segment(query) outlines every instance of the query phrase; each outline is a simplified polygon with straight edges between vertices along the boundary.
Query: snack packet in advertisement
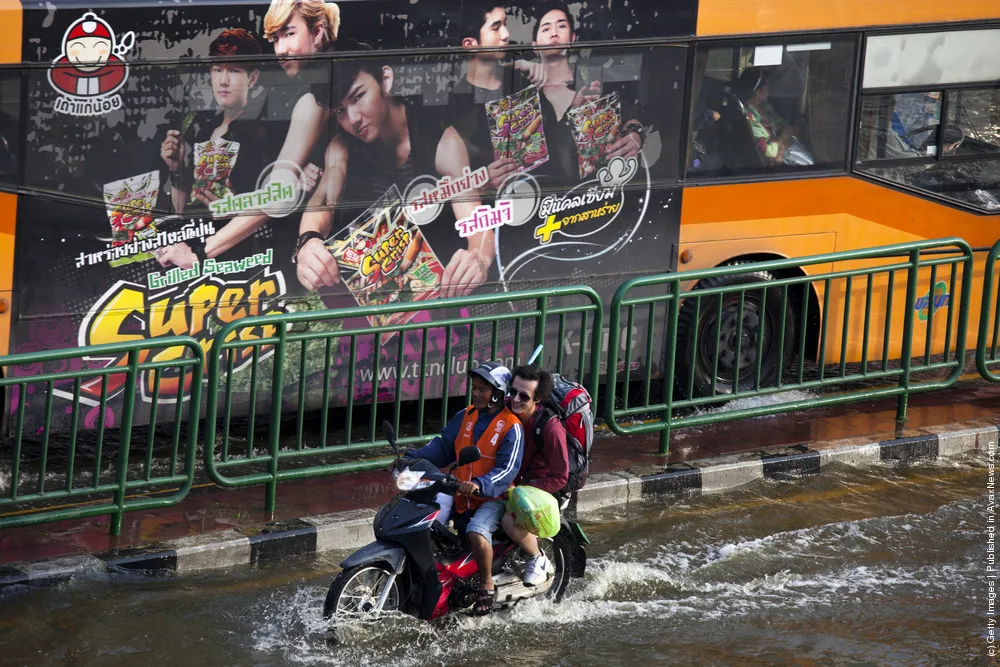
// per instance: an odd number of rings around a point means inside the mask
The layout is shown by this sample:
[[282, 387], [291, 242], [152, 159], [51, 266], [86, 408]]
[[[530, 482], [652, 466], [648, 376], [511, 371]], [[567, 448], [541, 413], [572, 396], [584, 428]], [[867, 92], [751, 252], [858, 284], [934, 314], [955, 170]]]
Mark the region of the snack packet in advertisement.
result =
[[[413, 224], [405, 217], [403, 199], [394, 185], [380, 199], [361, 215], [326, 241], [327, 248], [338, 264], [342, 279], [360, 306], [424, 301], [438, 297], [444, 268], [417, 226]], [[418, 313], [415, 309], [383, 316], [368, 316], [369, 321], [373, 327], [407, 323]], [[382, 345], [396, 336], [394, 332], [380, 335]]]
[[236, 163], [240, 146], [239, 142], [218, 139], [194, 144], [194, 190], [206, 190], [211, 192], [220, 199], [232, 194], [226, 183]]
[[603, 163], [611, 145], [618, 138], [618, 129], [621, 123], [621, 110], [617, 92], [613, 92], [608, 95], [572, 109], [567, 112], [577, 149], [579, 172], [581, 180], [595, 172]]
[[104, 197], [112, 231], [112, 245], [117, 246], [156, 235], [153, 211], [156, 203], [160, 184], [159, 171], [153, 171], [105, 184], [103, 188]]
[[543, 127], [541, 106], [537, 89], [533, 87], [528, 87], [516, 93], [486, 104], [486, 111], [490, 121], [491, 135], [495, 161], [505, 157], [511, 158], [517, 162], [519, 172], [528, 171], [548, 161], [548, 150]]

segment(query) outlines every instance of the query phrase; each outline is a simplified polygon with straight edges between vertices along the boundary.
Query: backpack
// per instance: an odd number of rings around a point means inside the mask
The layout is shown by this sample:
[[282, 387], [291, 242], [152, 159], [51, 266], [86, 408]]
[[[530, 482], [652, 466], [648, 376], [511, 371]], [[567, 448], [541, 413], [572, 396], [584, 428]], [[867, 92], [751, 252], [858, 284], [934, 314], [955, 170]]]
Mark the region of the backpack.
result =
[[567, 485], [559, 492], [563, 494], [573, 492], [583, 487], [589, 474], [589, 466], [594, 436], [594, 420], [591, 397], [582, 385], [554, 373], [552, 377], [554, 385], [550, 402], [546, 403], [546, 410], [535, 426], [535, 443], [542, 442], [542, 434], [548, 419], [554, 416], [559, 418], [566, 431], [566, 440], [569, 459], [569, 479]]

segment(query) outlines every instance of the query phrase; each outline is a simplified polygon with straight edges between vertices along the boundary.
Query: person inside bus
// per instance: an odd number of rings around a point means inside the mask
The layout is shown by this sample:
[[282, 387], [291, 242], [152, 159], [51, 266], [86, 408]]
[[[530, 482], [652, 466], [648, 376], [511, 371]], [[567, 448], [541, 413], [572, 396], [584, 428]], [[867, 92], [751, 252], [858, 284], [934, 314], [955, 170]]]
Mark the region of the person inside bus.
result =
[[773, 166], [782, 164], [803, 166], [813, 164], [814, 160], [809, 152], [795, 137], [795, 129], [778, 116], [768, 102], [770, 87], [766, 70], [758, 67], [749, 67], [741, 74], [735, 87], [737, 96], [743, 105], [745, 116], [749, 125], [759, 154], [765, 165]]
[[[310, 76], [310, 61], [298, 58], [332, 50], [340, 29], [340, 11], [338, 5], [320, 0], [273, 0], [264, 18], [264, 37], [272, 43], [286, 75], [303, 83], [289, 104], [287, 129], [268, 182], [293, 183], [304, 198], [316, 185], [321, 175], [322, 155], [326, 143], [322, 140], [328, 120], [325, 89], [309, 80], [327, 76], [324, 70]], [[159, 264], [190, 268], [195, 261], [216, 257], [247, 238], [271, 218], [262, 211], [233, 217], [219, 232], [200, 243], [194, 240], [164, 248], [158, 257]], [[203, 204], [219, 199], [211, 193], [203, 193]], [[278, 242], [287, 235], [275, 235], [274, 239]], [[283, 215], [288, 215], [292, 209], [282, 209]], [[285, 217], [284, 222], [295, 223]], [[283, 258], [287, 253], [278, 252]], [[290, 201], [289, 206], [298, 205]]]
[[[259, 73], [256, 63], [238, 62], [214, 62], [210, 68], [210, 83], [217, 110], [197, 112], [189, 126], [193, 143], [222, 140], [237, 142], [240, 148], [229, 178], [229, 187], [239, 193], [253, 191], [259, 173], [266, 163], [267, 126], [256, 118], [260, 110], [248, 109], [252, 99], [259, 100], [263, 91], [256, 89]], [[193, 175], [191, 150], [179, 129], [169, 129], [161, 145], [160, 156], [170, 171], [171, 195], [174, 211], [178, 213], [189, 210], [189, 203], [207, 205], [212, 192], [201, 189], [192, 189]], [[225, 29], [209, 45], [209, 56], [213, 58], [232, 56], [260, 56], [261, 49], [256, 37], [245, 29]]]
[[[461, 48], [471, 50], [464, 75], [449, 92], [448, 121], [465, 142], [472, 170], [487, 167], [490, 177], [489, 190], [496, 191], [508, 177], [516, 172], [517, 162], [509, 157], [495, 158], [488, 117], [485, 108], [486, 104], [533, 84], [541, 83], [544, 70], [541, 65], [520, 59], [514, 60], [510, 68], [504, 67], [503, 62], [508, 52], [503, 49], [510, 41], [505, 7], [492, 0], [468, 0], [463, 2], [459, 36]], [[477, 50], [496, 46], [495, 50]]]
[[933, 143], [936, 139], [935, 131], [940, 123], [940, 117], [942, 102], [940, 91], [928, 91], [926, 92], [902, 93], [894, 96], [891, 128], [903, 145], [919, 153], [925, 151], [925, 144], [929, 141]]
[[959, 126], [950, 124], [944, 127], [942, 139], [942, 155], [947, 156], [954, 155], [965, 139], [965, 133]]
[[[550, 160], [538, 169], [537, 173], [544, 175], [561, 184], [574, 184], [580, 181], [576, 144], [567, 117], [569, 110], [599, 98], [603, 93], [601, 80], [594, 79], [577, 91], [574, 69], [570, 62], [569, 49], [577, 40], [574, 21], [566, 4], [559, 2], [542, 2], [536, 13], [537, 20], [533, 30], [533, 46], [544, 67], [544, 82], [540, 89], [540, 98], [545, 136]], [[617, 157], [627, 158], [637, 156], [644, 144], [646, 135], [645, 126], [629, 112], [629, 118], [621, 123], [618, 139], [613, 142], [606, 156], [607, 160]]]
[[[408, 103], [393, 95], [394, 70], [375, 58], [362, 56], [338, 60], [334, 80], [334, 116], [342, 132], [327, 147], [324, 175], [303, 216], [295, 254], [298, 279], [308, 291], [340, 283], [338, 265], [324, 244], [332, 229], [337, 206], [341, 204], [349, 218], [362, 212], [359, 208], [350, 213], [351, 203], [378, 201], [393, 185], [410, 183], [417, 176], [428, 174], [459, 180], [470, 165], [465, 144], [453, 127], [444, 127], [437, 108]], [[484, 283], [494, 262], [494, 233], [492, 229], [473, 233], [463, 240], [453, 225], [448, 226], [438, 219], [420, 229], [445, 268], [440, 287], [443, 296], [463, 296]], [[480, 203], [479, 194], [474, 190], [451, 198], [450, 202], [455, 221], [470, 218]], [[351, 49], [368, 50], [370, 45], [357, 43]]]

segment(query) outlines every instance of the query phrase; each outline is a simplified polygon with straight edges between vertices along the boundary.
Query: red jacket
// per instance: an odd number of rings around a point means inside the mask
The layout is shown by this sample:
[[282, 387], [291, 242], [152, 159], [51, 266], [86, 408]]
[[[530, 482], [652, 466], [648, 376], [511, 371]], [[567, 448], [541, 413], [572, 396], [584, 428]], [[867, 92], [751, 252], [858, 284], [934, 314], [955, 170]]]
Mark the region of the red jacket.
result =
[[536, 441], [536, 427], [539, 419], [543, 413], [544, 408], [540, 406], [530, 420], [524, 424], [525, 442], [522, 463], [515, 481], [515, 485], [530, 485], [554, 494], [568, 484], [569, 464], [565, 427], [555, 415], [550, 417], [544, 427], [540, 443]]

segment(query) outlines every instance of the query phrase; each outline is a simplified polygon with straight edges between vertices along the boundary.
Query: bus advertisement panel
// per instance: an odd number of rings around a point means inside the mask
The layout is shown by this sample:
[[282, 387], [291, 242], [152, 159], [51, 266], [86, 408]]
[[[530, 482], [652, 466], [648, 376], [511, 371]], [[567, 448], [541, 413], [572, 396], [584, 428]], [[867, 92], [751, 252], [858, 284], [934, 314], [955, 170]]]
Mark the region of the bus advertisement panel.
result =
[[[12, 353], [192, 334], [207, 348], [222, 325], [245, 316], [466, 295], [560, 284], [591, 284], [608, 300], [624, 276], [673, 270], [679, 230], [678, 146], [687, 49], [648, 41], [694, 33], [696, 1], [586, 0], [566, 5], [543, 2], [370, 1], [335, 4], [306, 0], [278, 0], [260, 4], [192, 2], [181, 5], [25, 6], [24, 60], [49, 66], [25, 70], [25, 97], [31, 114], [22, 161], [14, 275]], [[420, 351], [418, 346], [385, 343], [362, 350], [361, 366], [381, 353], [381, 368], [395, 368], [398, 350]], [[438, 371], [460, 376], [478, 350], [456, 349], [452, 368]], [[372, 393], [371, 375], [354, 379], [357, 398]], [[101, 383], [94, 383], [79, 400], [98, 406]], [[124, 359], [84, 359], [89, 368], [124, 363]], [[511, 350], [514, 326], [500, 332], [503, 349]], [[13, 395], [11, 408], [25, 399], [32, 408], [44, 400]], [[458, 312], [431, 311], [416, 316], [425, 320]], [[19, 376], [39, 369], [14, 369]]]

